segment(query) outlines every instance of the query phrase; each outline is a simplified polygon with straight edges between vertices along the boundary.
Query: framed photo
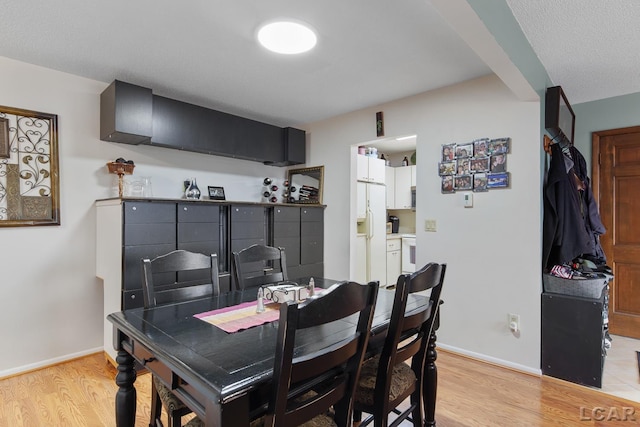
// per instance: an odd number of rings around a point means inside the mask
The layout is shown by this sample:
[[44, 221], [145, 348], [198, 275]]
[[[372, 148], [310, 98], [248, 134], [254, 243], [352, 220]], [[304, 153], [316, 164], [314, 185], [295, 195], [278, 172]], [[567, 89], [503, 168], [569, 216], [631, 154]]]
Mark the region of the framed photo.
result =
[[0, 117], [0, 158], [10, 158], [9, 143], [9, 119]]
[[477, 158], [471, 159], [470, 164], [470, 168], [471, 172], [488, 172], [490, 168], [490, 158], [488, 157], [484, 157], [480, 158]]
[[454, 186], [455, 190], [471, 190], [473, 185], [472, 180], [472, 176], [470, 175], [459, 175], [454, 177]]
[[508, 171], [503, 173], [492, 173], [487, 175], [487, 186], [489, 189], [500, 188], [507, 188], [509, 185], [509, 175]]
[[467, 143], [469, 144], [456, 145], [456, 158], [464, 158], [471, 157], [474, 155], [473, 148], [473, 143]]
[[507, 153], [498, 153], [500, 154], [495, 154], [491, 156], [491, 164], [490, 171], [493, 173], [501, 173], [507, 171]]
[[487, 174], [483, 173], [477, 173], [473, 175], [473, 191], [476, 192], [483, 192], [488, 191], [488, 183]]
[[442, 145], [441, 156], [442, 162], [449, 162], [454, 160], [455, 156], [456, 144], [449, 144], [445, 145]]
[[457, 161], [456, 175], [465, 175], [471, 173], [471, 161], [473, 161], [469, 158], [465, 158]]
[[443, 162], [439, 163], [439, 174], [440, 176], [449, 175], [454, 175], [456, 171], [456, 160], [448, 162]]
[[226, 200], [225, 197], [224, 188], [222, 187], [212, 186], [208, 186], [209, 199], [214, 200]]
[[489, 155], [489, 149], [488, 147], [489, 139], [487, 138], [483, 139], [481, 139], [473, 141], [474, 149], [474, 157], [484, 157]]
[[442, 178], [441, 189], [442, 194], [453, 193], [455, 192], [454, 183], [454, 179], [452, 175], [447, 175], [449, 176], [443, 176]]
[[501, 138], [497, 139], [493, 139], [489, 141], [488, 146], [489, 156], [497, 153], [509, 153], [510, 145], [511, 138]]

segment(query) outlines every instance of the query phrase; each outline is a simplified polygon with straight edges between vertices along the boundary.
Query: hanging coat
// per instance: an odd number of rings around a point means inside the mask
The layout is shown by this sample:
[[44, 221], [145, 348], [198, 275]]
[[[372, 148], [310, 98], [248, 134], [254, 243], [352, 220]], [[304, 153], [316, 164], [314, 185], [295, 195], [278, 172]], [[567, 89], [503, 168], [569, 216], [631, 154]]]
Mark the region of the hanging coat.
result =
[[543, 252], [542, 256], [543, 270], [548, 271], [553, 265], [571, 262], [575, 258], [585, 253], [589, 253], [591, 249], [591, 238], [586, 229], [581, 209], [581, 196], [574, 179], [567, 169], [563, 152], [558, 144], [553, 144], [551, 148], [552, 154], [543, 196], [544, 215], [543, 222]]

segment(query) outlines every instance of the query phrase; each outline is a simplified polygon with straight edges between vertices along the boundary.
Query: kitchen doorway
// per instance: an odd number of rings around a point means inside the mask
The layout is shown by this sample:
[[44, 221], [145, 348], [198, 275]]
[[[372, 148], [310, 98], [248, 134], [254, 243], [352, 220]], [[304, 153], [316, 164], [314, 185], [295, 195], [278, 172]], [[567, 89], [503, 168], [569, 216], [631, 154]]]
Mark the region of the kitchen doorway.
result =
[[355, 245], [351, 261], [352, 280], [362, 281], [379, 280], [382, 287], [395, 284], [399, 275], [403, 273], [403, 266], [408, 258], [402, 252], [407, 241], [412, 240], [411, 259], [415, 259], [416, 205], [416, 134], [402, 137], [386, 138], [362, 143], [352, 147], [351, 154], [357, 157], [351, 164], [356, 165], [356, 178], [355, 193], [351, 197], [357, 201], [355, 220], [355, 234], [350, 241]]

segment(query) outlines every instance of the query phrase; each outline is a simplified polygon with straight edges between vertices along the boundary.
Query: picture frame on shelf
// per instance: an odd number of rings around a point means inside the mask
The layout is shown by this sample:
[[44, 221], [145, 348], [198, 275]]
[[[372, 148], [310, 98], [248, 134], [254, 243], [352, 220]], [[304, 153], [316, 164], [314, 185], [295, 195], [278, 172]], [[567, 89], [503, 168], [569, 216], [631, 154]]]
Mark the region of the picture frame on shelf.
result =
[[208, 186], [208, 191], [209, 199], [214, 200], [226, 200], [225, 195], [224, 189], [223, 187], [215, 186]]

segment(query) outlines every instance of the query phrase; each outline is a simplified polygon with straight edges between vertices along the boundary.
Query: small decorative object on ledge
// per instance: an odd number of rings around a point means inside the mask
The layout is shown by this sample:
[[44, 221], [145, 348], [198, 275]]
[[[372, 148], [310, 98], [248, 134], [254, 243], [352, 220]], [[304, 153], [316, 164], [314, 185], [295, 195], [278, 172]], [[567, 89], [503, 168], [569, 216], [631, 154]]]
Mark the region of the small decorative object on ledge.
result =
[[123, 196], [124, 182], [124, 175], [132, 175], [135, 165], [132, 160], [126, 160], [123, 158], [119, 158], [112, 162], [108, 162], [107, 165], [109, 173], [116, 174], [118, 175], [118, 187], [119, 197], [122, 198]]
[[201, 193], [197, 185], [196, 178], [191, 178], [190, 181], [189, 185], [185, 191], [185, 198], [197, 200], [200, 199]]
[[209, 199], [214, 200], [226, 200], [225, 195], [224, 189], [223, 187], [213, 186], [208, 186]]

